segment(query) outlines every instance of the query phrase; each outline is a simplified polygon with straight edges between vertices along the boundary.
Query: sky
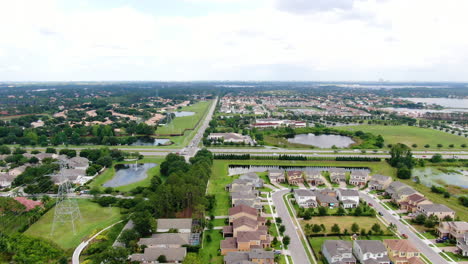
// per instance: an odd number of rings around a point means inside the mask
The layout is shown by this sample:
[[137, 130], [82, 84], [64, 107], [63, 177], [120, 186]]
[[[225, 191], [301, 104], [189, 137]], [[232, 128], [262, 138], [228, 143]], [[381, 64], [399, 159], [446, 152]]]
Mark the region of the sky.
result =
[[464, 0], [39, 0], [0, 0], [0, 81], [92, 81], [115, 80], [265, 80], [358, 81], [375, 81], [382, 79], [393, 81], [468, 81], [468, 14], [468, 1]]

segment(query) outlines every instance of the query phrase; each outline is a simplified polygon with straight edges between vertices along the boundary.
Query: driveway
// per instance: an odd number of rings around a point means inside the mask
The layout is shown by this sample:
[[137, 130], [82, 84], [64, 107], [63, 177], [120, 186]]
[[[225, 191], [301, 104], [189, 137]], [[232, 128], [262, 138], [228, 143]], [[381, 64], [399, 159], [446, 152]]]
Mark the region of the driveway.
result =
[[433, 263], [442, 264], [446, 264], [450, 263], [433, 250], [426, 242], [421, 239], [407, 226], [401, 222], [397, 218], [400, 216], [394, 216], [380, 204], [378, 200], [374, 200], [371, 196], [361, 191], [360, 192], [360, 197], [366, 201], [372, 203], [375, 209], [383, 214], [383, 217], [387, 222], [395, 224], [400, 234], [405, 234], [408, 236], [408, 240], [415, 246]]
[[310, 264], [305, 250], [302, 244], [298, 233], [292, 219], [289, 214], [286, 206], [283, 199], [283, 195], [289, 192], [288, 188], [287, 190], [282, 190], [273, 192], [272, 197], [273, 202], [276, 208], [276, 212], [278, 216], [282, 218], [282, 223], [286, 228], [285, 235], [288, 235], [291, 239], [288, 249], [290, 252], [294, 264]]

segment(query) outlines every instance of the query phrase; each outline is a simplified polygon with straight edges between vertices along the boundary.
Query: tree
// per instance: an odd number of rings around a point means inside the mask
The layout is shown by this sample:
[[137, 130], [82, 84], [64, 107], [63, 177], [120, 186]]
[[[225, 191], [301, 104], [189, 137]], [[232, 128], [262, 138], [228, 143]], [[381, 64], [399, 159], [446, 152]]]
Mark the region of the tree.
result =
[[117, 264], [126, 263], [128, 258], [129, 253], [127, 249], [120, 247], [108, 247], [107, 249], [100, 253], [95, 255], [93, 258], [93, 263]]
[[401, 179], [410, 179], [412, 174], [410, 169], [405, 166], [400, 168], [397, 171], [397, 177]]
[[443, 159], [442, 155], [437, 153], [438, 154], [434, 154], [431, 158], [430, 161], [433, 163], [438, 163], [443, 161]]
[[286, 235], [286, 236], [283, 237], [282, 241], [285, 247], [287, 248], [290, 243], [290, 237]]
[[275, 219], [276, 223], [281, 224], [282, 222], [282, 221], [281, 217], [276, 217]]
[[413, 220], [413, 222], [417, 224], [422, 225], [424, 224], [426, 220], [426, 216], [423, 214], [418, 214]]
[[326, 207], [321, 206], [318, 208], [318, 212], [319, 216], [323, 216], [327, 215], [327, 211], [328, 211]]
[[406, 166], [407, 168], [411, 168], [414, 166], [414, 162], [411, 150], [407, 145], [399, 143], [391, 147], [390, 153], [391, 157], [388, 161], [389, 164], [393, 167], [400, 168]]
[[359, 230], [359, 225], [357, 223], [353, 223], [351, 227], [351, 231], [354, 233], [357, 233]]
[[123, 230], [119, 237], [119, 240], [117, 240], [125, 245], [125, 247], [129, 248], [132, 241], [136, 241], [140, 236], [140, 235], [136, 230], [132, 229], [125, 229], [127, 230]]
[[335, 223], [331, 228], [331, 231], [334, 233], [340, 233], [340, 226], [339, 228], [338, 224]]
[[202, 264], [202, 260], [201, 259], [198, 255], [199, 254], [192, 253], [188, 253], [186, 257], [184, 259], [182, 263], [183, 264]]
[[312, 227], [312, 232], [317, 233], [322, 231], [322, 229], [320, 225], [316, 224], [315, 223]]
[[372, 231], [378, 234], [382, 232], [381, 226], [377, 223], [375, 223], [371, 228]]
[[142, 237], [147, 236], [151, 234], [155, 229], [155, 221], [152, 216], [148, 211], [142, 211], [138, 212], [137, 210], [131, 217], [134, 224], [134, 228]]
[[340, 206], [339, 208], [338, 206], [337, 214], [338, 216], [342, 216], [345, 215], [346, 212], [345, 209]]
[[305, 210], [303, 217], [304, 220], [310, 220], [312, 217], [312, 212], [309, 210]]
[[354, 211], [354, 216], [361, 216], [362, 214], [362, 210], [360, 206], [358, 206]]
[[283, 234], [285, 231], [285, 226], [284, 225], [280, 225], [279, 228], [278, 227], [280, 233]]
[[167, 259], [165, 255], [160, 255], [157, 259], [158, 262], [162, 263], [166, 263], [167, 261]]

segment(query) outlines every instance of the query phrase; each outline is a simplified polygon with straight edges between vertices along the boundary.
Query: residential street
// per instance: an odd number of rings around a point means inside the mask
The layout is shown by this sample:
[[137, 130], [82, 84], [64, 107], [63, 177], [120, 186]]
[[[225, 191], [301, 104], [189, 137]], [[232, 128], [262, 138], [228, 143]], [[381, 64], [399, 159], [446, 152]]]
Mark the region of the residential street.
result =
[[282, 218], [282, 223], [286, 228], [285, 235], [288, 235], [291, 239], [290, 246], [289, 244], [288, 249], [293, 260], [294, 264], [310, 264], [306, 252], [302, 244], [298, 233], [292, 219], [289, 214], [286, 206], [283, 199], [283, 195], [289, 192], [289, 189], [284, 189], [272, 193], [273, 202], [276, 208], [277, 215]]
[[394, 216], [380, 204], [378, 200], [374, 200], [371, 196], [361, 191], [359, 196], [367, 202], [372, 204], [375, 209], [383, 214], [383, 218], [387, 221], [396, 225], [399, 233], [408, 235], [408, 240], [412, 242], [425, 256], [435, 264], [451, 263], [446, 260], [437, 253], [435, 251], [404, 224], [397, 219], [400, 216]]

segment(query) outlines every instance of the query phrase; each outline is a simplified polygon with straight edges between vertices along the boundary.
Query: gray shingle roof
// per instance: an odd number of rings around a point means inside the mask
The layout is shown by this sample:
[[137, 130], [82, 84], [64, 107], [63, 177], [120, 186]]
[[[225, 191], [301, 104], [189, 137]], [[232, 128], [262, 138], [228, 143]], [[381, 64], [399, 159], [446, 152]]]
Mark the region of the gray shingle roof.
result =
[[375, 254], [380, 253], [387, 252], [387, 251], [383, 243], [379, 241], [375, 240], [356, 240], [355, 243], [357, 243], [361, 249], [363, 253], [369, 252], [370, 253]]

